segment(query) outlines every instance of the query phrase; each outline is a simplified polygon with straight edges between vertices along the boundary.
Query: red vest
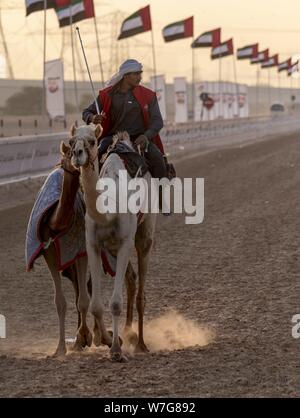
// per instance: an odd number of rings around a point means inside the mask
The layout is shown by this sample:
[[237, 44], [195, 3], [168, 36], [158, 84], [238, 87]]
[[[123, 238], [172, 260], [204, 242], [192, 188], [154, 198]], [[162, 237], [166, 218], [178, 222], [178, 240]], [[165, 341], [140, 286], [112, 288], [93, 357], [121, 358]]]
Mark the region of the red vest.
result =
[[[153, 91], [142, 86], [138, 86], [133, 89], [133, 94], [140, 106], [143, 115], [145, 130], [147, 130], [149, 126], [150, 122], [150, 118], [148, 110], [149, 105], [155, 94]], [[102, 108], [106, 115], [106, 118], [102, 121], [103, 132], [101, 138], [105, 137], [108, 133], [110, 129], [111, 125], [110, 115], [110, 111], [112, 100], [109, 94], [113, 87], [109, 87], [99, 91], [99, 96]], [[164, 155], [164, 150], [163, 145], [159, 134], [150, 140], [159, 148]]]

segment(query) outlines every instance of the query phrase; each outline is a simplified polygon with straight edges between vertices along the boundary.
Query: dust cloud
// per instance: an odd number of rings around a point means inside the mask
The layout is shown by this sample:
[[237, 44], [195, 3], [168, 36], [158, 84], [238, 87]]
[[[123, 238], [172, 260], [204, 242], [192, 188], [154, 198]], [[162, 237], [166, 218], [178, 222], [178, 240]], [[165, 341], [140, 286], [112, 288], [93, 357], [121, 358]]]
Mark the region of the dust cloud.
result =
[[183, 349], [189, 347], [200, 346], [202, 347], [207, 345], [212, 342], [215, 336], [213, 331], [207, 328], [201, 326], [195, 321], [186, 318], [174, 310], [173, 310], [145, 324], [144, 331], [144, 338], [147, 346], [151, 352], [164, 351], [171, 351]]

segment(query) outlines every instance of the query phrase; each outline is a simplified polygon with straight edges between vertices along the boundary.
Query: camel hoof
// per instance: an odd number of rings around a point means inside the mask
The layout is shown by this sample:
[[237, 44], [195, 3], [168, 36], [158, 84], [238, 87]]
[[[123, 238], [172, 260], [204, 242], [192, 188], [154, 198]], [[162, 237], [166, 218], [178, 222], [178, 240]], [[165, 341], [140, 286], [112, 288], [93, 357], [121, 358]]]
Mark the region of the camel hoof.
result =
[[124, 363], [128, 362], [128, 358], [120, 352], [113, 352], [115, 353], [111, 353], [111, 358], [112, 362], [115, 362]]
[[134, 353], [137, 354], [145, 353], [149, 353], [150, 351], [145, 344], [146, 343], [138, 343], [135, 348]]
[[91, 333], [88, 329], [83, 332], [78, 331], [77, 333], [75, 345], [76, 345], [76, 343], [80, 344], [82, 348], [87, 347], [85, 346], [91, 347], [93, 338]]
[[99, 347], [101, 344], [102, 343], [101, 334], [99, 331], [94, 329], [93, 342], [96, 347]]
[[79, 352], [83, 351], [84, 346], [83, 348], [83, 346], [77, 338], [76, 339], [76, 340], [71, 350], [75, 352]]
[[51, 355], [46, 357], [48, 358], [57, 359], [61, 359], [65, 358], [67, 352], [66, 347], [62, 347], [64, 348], [57, 348], [55, 352]]
[[[113, 333], [111, 330], [108, 330], [107, 332], [110, 338], [109, 339], [108, 341], [105, 337], [103, 337], [101, 338], [101, 342], [103, 345], [107, 345], [110, 349], [112, 345], [112, 341]], [[121, 348], [123, 344], [123, 341], [119, 335], [119, 342]]]

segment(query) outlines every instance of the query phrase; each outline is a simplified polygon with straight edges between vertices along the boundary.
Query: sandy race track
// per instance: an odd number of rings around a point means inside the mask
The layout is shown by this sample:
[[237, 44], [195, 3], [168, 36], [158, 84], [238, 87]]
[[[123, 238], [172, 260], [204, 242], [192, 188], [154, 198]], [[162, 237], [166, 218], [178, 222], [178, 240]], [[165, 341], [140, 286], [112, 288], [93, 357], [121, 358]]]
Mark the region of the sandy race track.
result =
[[[292, 338], [292, 317], [300, 312], [300, 192], [300, 133], [279, 138], [273, 138], [257, 143], [217, 150], [177, 163], [178, 175], [186, 177], [205, 177], [205, 219], [203, 225], [186, 226], [182, 214], [167, 218], [160, 215], [150, 271], [147, 280], [146, 341], [151, 349], [150, 354], [131, 356], [127, 364], [111, 364], [106, 347], [92, 348], [80, 354], [71, 353], [62, 361], [46, 357], [54, 351], [57, 342], [58, 330], [51, 280], [43, 260], [39, 260], [33, 273], [24, 273], [24, 241], [27, 222], [33, 201], [0, 211], [0, 259], [1, 271], [0, 294], [0, 313], [5, 315], [7, 323], [7, 339], [0, 339], [0, 396], [23, 397], [30, 396], [41, 397], [48, 396], [147, 397], [300, 396], [300, 340]], [[64, 282], [68, 301], [67, 338], [75, 337], [76, 319], [71, 284]], [[112, 288], [112, 280], [108, 278], [105, 294], [107, 302]], [[111, 320], [107, 310], [107, 323]]]

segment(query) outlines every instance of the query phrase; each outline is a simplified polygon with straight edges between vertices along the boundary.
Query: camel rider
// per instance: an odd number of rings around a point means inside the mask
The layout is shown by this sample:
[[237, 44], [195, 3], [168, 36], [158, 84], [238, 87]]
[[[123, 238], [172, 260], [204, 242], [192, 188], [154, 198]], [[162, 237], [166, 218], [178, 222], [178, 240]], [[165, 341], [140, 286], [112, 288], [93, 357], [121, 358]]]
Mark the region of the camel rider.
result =
[[152, 176], [156, 178], [160, 178], [167, 177], [167, 168], [164, 156], [164, 149], [160, 138], [158, 134], [163, 126], [163, 121], [159, 108], [157, 98], [155, 93], [149, 89], [140, 85], [142, 77], [142, 66], [137, 60], [129, 59], [120, 66], [119, 71], [107, 83], [105, 88], [99, 92], [98, 101], [99, 109], [101, 114], [97, 114], [96, 106], [94, 102], [83, 111], [82, 118], [87, 124], [92, 123], [96, 124], [101, 122], [103, 129], [103, 133], [100, 140], [99, 151], [99, 159], [105, 154], [109, 146], [112, 142], [113, 135], [121, 131], [127, 131], [133, 143], [140, 146], [144, 151]]

